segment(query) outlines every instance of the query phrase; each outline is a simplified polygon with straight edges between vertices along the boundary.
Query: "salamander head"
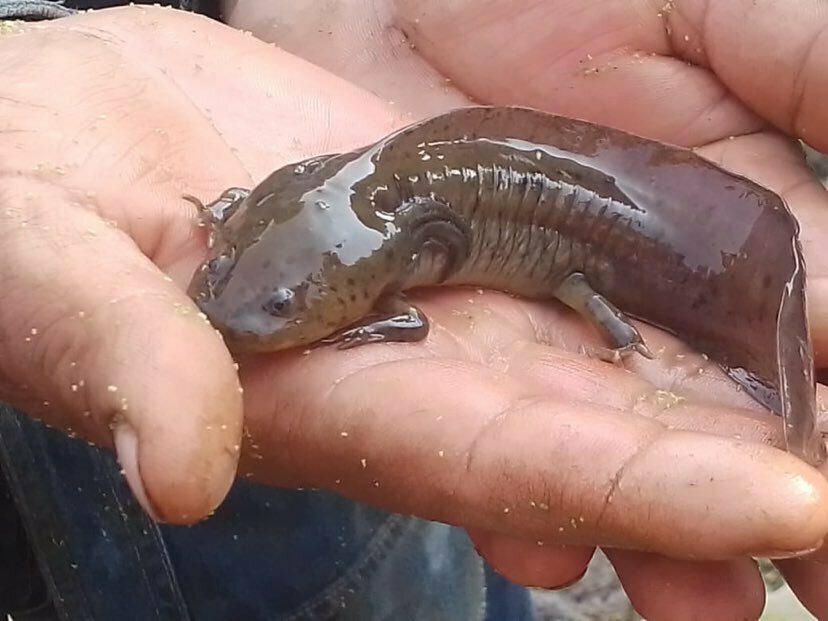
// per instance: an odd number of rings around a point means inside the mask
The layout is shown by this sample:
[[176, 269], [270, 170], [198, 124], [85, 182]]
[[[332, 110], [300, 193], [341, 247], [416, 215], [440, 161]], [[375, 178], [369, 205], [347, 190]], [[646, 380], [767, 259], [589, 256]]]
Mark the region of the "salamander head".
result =
[[374, 222], [357, 214], [351, 204], [350, 184], [336, 177], [343, 167], [328, 156], [290, 165], [272, 174], [248, 194], [233, 188], [206, 207], [204, 213], [211, 230], [211, 247], [209, 256], [194, 275], [187, 292], [224, 337], [230, 349], [237, 352], [272, 351], [308, 345], [330, 336], [367, 315], [381, 294], [387, 280], [384, 276], [385, 232], [376, 228]]

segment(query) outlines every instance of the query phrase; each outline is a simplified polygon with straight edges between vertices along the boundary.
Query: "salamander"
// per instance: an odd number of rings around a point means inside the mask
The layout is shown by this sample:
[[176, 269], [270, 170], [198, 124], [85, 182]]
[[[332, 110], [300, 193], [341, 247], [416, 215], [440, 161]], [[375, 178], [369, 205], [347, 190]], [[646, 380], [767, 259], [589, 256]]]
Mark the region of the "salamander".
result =
[[725, 170], [688, 149], [651, 140], [612, 128], [523, 107], [469, 106], [416, 122], [371, 144], [346, 152], [317, 156], [279, 168], [251, 189], [231, 188], [202, 209], [210, 230], [209, 255], [194, 275], [188, 292], [235, 352], [268, 352], [326, 342], [344, 348], [382, 341], [420, 341], [428, 335], [428, 319], [420, 309], [404, 300], [403, 292], [417, 287], [470, 285], [567, 305], [596, 327], [609, 346], [598, 355], [618, 359], [633, 353], [653, 357], [630, 317], [668, 331], [714, 361], [758, 402], [783, 417], [787, 450], [814, 465], [825, 460], [825, 446], [817, 430], [814, 367], [805, 296], [806, 269], [796, 219], [780, 196], [748, 179]]

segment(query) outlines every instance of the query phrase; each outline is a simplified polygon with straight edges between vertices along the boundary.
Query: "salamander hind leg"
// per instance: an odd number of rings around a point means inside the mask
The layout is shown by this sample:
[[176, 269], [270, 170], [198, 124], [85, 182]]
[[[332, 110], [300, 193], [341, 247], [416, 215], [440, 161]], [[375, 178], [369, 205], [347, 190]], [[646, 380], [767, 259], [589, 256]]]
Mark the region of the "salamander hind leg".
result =
[[379, 342], [410, 342], [421, 341], [427, 336], [429, 329], [429, 324], [427, 319], [420, 309], [395, 297], [390, 297], [382, 300], [376, 309], [377, 313], [367, 317], [362, 321], [322, 342], [336, 344], [339, 349], [348, 349], [365, 344]]
[[630, 354], [636, 352], [649, 359], [655, 358], [630, 320], [606, 298], [593, 290], [583, 273], [573, 273], [564, 280], [555, 291], [555, 297], [578, 313], [596, 327], [603, 336], [610, 344], [609, 348], [590, 346], [583, 346], [584, 352], [608, 362], [619, 363]]

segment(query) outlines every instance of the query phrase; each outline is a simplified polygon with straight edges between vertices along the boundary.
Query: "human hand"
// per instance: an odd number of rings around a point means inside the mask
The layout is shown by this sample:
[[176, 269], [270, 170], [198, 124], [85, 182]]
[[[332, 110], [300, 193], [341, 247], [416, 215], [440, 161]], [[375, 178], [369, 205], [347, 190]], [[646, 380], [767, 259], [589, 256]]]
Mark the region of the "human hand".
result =
[[[825, 194], [808, 173], [799, 154], [781, 134], [799, 137], [828, 151], [828, 119], [820, 104], [825, 76], [820, 64], [826, 10], [815, 2], [793, 8], [770, 2], [703, 3], [695, 0], [659, 3], [618, 0], [588, 3], [565, 0], [536, 3], [495, 1], [485, 2], [343, 2], [336, 12], [317, 12], [301, 2], [280, 3], [278, 12], [254, 0], [238, 0], [227, 15], [230, 23], [245, 29], [372, 91], [420, 117], [470, 102], [527, 105], [615, 126], [658, 139], [699, 148], [705, 156], [776, 189], [788, 199], [802, 225], [809, 272], [809, 296], [817, 366], [828, 367], [828, 324]], [[665, 593], [663, 604], [676, 597], [675, 587], [665, 588], [665, 583], [683, 584], [684, 594], [705, 604], [705, 617], [715, 613], [716, 602], [736, 602], [722, 617], [732, 618], [760, 608], [761, 592], [752, 569], [754, 592], [746, 598], [736, 579], [722, 579], [723, 570], [669, 562], [666, 569], [663, 559], [610, 551], [620, 576], [640, 610], [658, 614], [658, 597], [643, 603], [641, 594]], [[537, 579], [538, 571], [553, 555], [482, 535], [481, 550], [506, 573], [518, 579]], [[817, 615], [825, 615], [826, 600], [817, 585], [825, 580], [825, 569], [803, 559], [777, 563], [799, 596]], [[637, 370], [661, 367], [633, 360]], [[582, 375], [563, 385], [577, 385], [586, 381]], [[699, 429], [714, 431], [708, 423], [699, 423]], [[656, 385], [671, 386], [664, 377]], [[812, 558], [828, 557], [823, 550]]]
[[[231, 480], [241, 428], [241, 410], [232, 362], [213, 332], [195, 318], [181, 291], [203, 253], [203, 237], [193, 233], [191, 207], [179, 198], [183, 191], [210, 198], [229, 185], [249, 185], [277, 166], [311, 154], [352, 147], [381, 136], [403, 120], [364, 93], [267, 46], [206, 21], [160, 10], [130, 9], [81, 16], [0, 40], [0, 59], [27, 77], [3, 85], [5, 186], [3, 278], [6, 304], [0, 311], [6, 397], [51, 421], [108, 444], [113, 413], [138, 436], [137, 460], [124, 465], [134, 490], [146, 493], [160, 517], [175, 522], [194, 521], [219, 502]], [[592, 548], [572, 547], [538, 555], [536, 542], [597, 544], [719, 559], [816, 545], [826, 532], [826, 483], [816, 472], [775, 449], [730, 439], [776, 440], [777, 421], [759, 412], [713, 370], [678, 381], [673, 370], [634, 361], [637, 377], [575, 354], [591, 333], [558, 309], [497, 295], [445, 291], [421, 297], [435, 325], [432, 337], [418, 347], [399, 345], [342, 352], [319, 350], [310, 356], [284, 355], [246, 362], [241, 369], [249, 438], [241, 470], [278, 484], [323, 486], [374, 504], [466, 526], [503, 572], [525, 582], [553, 585], [572, 580], [583, 568]], [[706, 605], [730, 611], [738, 604], [756, 606], [762, 588], [748, 560], [705, 563], [695, 571], [662, 557], [617, 551], [614, 560], [639, 609], [666, 605], [664, 591], [651, 588], [672, 571], [675, 600], [704, 589]], [[666, 410], [654, 390], [667, 386], [687, 400]], [[638, 452], [610, 503], [605, 503], [611, 479]], [[680, 345], [645, 328], [649, 343], [676, 351]], [[95, 260], [102, 253], [111, 255], [114, 268]], [[496, 532], [531, 542], [518, 545]], [[120, 229], [105, 227], [102, 217], [116, 222]], [[754, 599], [733, 602], [748, 591]], [[671, 619], [680, 604], [670, 602]]]

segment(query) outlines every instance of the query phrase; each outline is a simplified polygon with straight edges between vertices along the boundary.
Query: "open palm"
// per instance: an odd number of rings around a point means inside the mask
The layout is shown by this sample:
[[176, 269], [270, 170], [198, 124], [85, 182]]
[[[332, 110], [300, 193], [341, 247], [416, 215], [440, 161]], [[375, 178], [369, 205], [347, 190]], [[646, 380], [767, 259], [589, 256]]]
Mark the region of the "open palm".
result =
[[[828, 484], [820, 474], [779, 450], [779, 423], [741, 393], [718, 370], [660, 331], [640, 327], [657, 360], [634, 358], [623, 369], [580, 355], [579, 348], [597, 337], [566, 309], [474, 290], [426, 291], [416, 298], [433, 323], [426, 342], [289, 353], [241, 361], [244, 421], [232, 361], [213, 332], [189, 310], [182, 290], [204, 252], [204, 238], [192, 227], [193, 209], [179, 197], [185, 192], [211, 198], [227, 186], [252, 184], [276, 167], [305, 156], [346, 149], [374, 140], [407, 120], [468, 102], [524, 104], [617, 126], [643, 135], [703, 148], [701, 153], [782, 193], [802, 223], [817, 362], [828, 363], [828, 267], [825, 193], [810, 177], [797, 151], [768, 121], [828, 148], [828, 135], [821, 136], [817, 66], [800, 65], [809, 37], [788, 32], [789, 50], [767, 45], [785, 9], [734, 1], [706, 15], [700, 2], [677, 2], [667, 17], [648, 2], [528, 2], [378, 3], [352, 1], [337, 23], [371, 24], [375, 31], [329, 28], [299, 3], [280, 3], [280, 16], [292, 16], [286, 34], [239, 1], [230, 20], [259, 24], [256, 33], [339, 74], [338, 78], [273, 47], [203, 20], [151, 9], [128, 9], [81, 16], [30, 33], [43, 53], [26, 61], [27, 80], [9, 88], [2, 106], [36, 98], [42, 106], [17, 112], [17, 129], [34, 129], [61, 114], [60, 132], [24, 132], [5, 144], [20, 170], [57, 170], [72, 152], [70, 170], [44, 178], [24, 174], [7, 188], [26, 210], [33, 190], [48, 203], [36, 210], [40, 239], [72, 240], [59, 256], [7, 218], [6, 278], [57, 279], [32, 294], [9, 286], [0, 322], [9, 333], [25, 326], [21, 308], [52, 308], [51, 343], [30, 356], [22, 341], [4, 342], [6, 359], [21, 361], [5, 369], [6, 397], [106, 444], [115, 411], [115, 444], [134, 489], [159, 516], [175, 522], [193, 521], [220, 502], [241, 455], [240, 471], [272, 484], [326, 488], [385, 508], [460, 525], [469, 531], [481, 552], [504, 574], [527, 585], [560, 586], [581, 574], [596, 544], [605, 548], [638, 609], [649, 618], [691, 618], [701, 606], [706, 618], [755, 617], [762, 604], [762, 584], [751, 555], [787, 556], [819, 546], [828, 528]], [[828, 610], [828, 596], [813, 588], [827, 573], [818, 561], [781, 561], [794, 589], [818, 615]], [[46, 90], [68, 45], [97, 59], [59, 93]], [[80, 403], [60, 374], [68, 357], [54, 358], [55, 347], [76, 346], [90, 378]], [[745, 70], [744, 53], [772, 55], [775, 73]], [[55, 382], [34, 398], [16, 386], [42, 384], [42, 368], [55, 369]], [[87, 271], [104, 248], [116, 267]], [[812, 18], [790, 28], [817, 33], [820, 22]], [[365, 40], [361, 62], [341, 62]]]

